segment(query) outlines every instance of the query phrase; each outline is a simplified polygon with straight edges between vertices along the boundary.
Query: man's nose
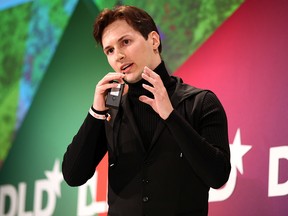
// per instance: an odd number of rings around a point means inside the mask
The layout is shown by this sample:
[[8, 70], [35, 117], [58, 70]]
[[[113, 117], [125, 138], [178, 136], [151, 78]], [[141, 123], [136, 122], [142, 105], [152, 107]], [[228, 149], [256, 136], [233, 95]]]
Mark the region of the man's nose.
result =
[[117, 58], [118, 62], [119, 60], [123, 60], [125, 58], [125, 54], [121, 51], [118, 51], [117, 54]]

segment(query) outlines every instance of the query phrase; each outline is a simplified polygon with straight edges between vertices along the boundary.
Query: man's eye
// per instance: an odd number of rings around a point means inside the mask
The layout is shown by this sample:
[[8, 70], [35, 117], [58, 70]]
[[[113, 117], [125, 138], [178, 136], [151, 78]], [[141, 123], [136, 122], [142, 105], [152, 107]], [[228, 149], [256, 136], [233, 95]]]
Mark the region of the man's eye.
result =
[[124, 41], [123, 39], [123, 44], [126, 45], [130, 43], [130, 40], [126, 39]]
[[114, 49], [112, 47], [110, 50], [109, 48], [106, 52], [107, 55], [113, 53]]

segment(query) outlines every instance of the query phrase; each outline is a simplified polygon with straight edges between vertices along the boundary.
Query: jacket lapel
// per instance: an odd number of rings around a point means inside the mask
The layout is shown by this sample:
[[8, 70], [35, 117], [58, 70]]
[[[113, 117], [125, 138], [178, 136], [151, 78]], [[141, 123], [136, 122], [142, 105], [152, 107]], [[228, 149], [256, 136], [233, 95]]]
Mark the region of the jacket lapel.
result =
[[[202, 89], [198, 89], [189, 85], [183, 84], [183, 80], [177, 77], [174, 77], [177, 81], [175, 90], [170, 99], [172, 105], [175, 110], [177, 110], [178, 107], [183, 100], [202, 91]], [[165, 127], [165, 123], [161, 120], [158, 125], [154, 134], [149, 150], [152, 149]]]
[[[155, 131], [151, 144], [149, 150], [153, 148], [153, 147], [157, 141], [157, 140], [161, 134], [165, 127], [165, 124], [162, 119], [158, 124]], [[174, 93], [173, 94], [170, 99], [173, 107], [176, 108], [178, 105], [180, 101], [180, 97], [176, 96], [178, 95]], [[176, 86], [175, 92], [177, 92], [178, 84], [178, 82]]]
[[[124, 118], [127, 118], [131, 126], [133, 131], [139, 142], [142, 150], [145, 151], [146, 151], [142, 140], [141, 137], [139, 130], [137, 125], [133, 114], [131, 108], [129, 100], [127, 96], [128, 95], [124, 95], [122, 99], [123, 115]], [[132, 134], [126, 134], [132, 136], [134, 135]]]

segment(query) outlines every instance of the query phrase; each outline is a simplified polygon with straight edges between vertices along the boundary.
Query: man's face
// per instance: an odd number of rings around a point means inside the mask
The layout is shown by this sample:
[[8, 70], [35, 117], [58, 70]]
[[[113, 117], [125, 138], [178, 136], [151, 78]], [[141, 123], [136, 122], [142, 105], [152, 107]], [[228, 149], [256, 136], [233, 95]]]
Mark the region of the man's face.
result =
[[142, 79], [141, 74], [145, 65], [153, 70], [160, 64], [161, 60], [160, 55], [154, 51], [159, 45], [159, 35], [155, 32], [151, 32], [149, 35], [147, 40], [137, 31], [132, 28], [125, 20], [117, 20], [106, 27], [103, 32], [102, 37], [102, 42], [104, 53], [106, 54], [108, 61], [111, 66], [116, 72], [125, 73], [125, 80], [130, 83], [135, 83]]

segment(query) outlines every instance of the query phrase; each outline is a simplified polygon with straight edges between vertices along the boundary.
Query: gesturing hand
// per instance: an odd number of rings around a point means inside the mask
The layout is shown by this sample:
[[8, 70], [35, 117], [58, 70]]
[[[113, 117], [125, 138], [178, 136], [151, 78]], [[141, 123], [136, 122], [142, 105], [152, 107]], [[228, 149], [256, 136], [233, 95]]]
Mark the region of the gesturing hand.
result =
[[139, 97], [139, 100], [151, 106], [155, 112], [157, 112], [162, 119], [167, 119], [173, 110], [173, 107], [171, 103], [166, 89], [159, 75], [147, 67], [144, 67], [144, 69], [141, 77], [153, 85], [151, 86], [144, 84], [143, 83], [143, 88], [144, 88], [149, 91], [154, 95], [154, 99], [148, 97], [143, 95]]

